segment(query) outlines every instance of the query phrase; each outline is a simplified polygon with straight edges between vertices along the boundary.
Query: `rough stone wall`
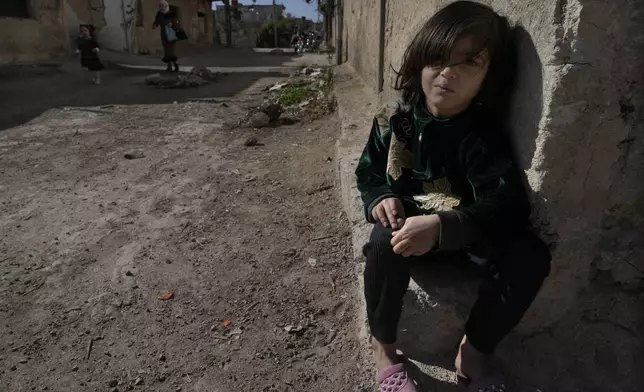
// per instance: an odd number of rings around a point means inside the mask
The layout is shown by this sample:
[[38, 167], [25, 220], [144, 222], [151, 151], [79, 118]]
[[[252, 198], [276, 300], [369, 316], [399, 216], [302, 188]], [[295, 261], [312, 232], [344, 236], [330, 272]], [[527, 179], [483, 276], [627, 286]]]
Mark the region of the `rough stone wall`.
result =
[[368, 86], [377, 86], [379, 42], [379, 31], [380, 9], [379, 0], [354, 0], [348, 1], [344, 0], [344, 27], [346, 34], [344, 45], [346, 55], [344, 60], [348, 60], [356, 71], [360, 73]]
[[[534, 210], [533, 219], [542, 236], [553, 247], [553, 270], [539, 297], [518, 328], [499, 349], [503, 356], [518, 359], [508, 364], [522, 377], [550, 391], [641, 391], [644, 387], [644, 376], [636, 370], [644, 360], [644, 346], [641, 335], [644, 325], [644, 120], [644, 2], [633, 0], [603, 2], [591, 0], [483, 0], [517, 24], [516, 37], [519, 43], [519, 81], [509, 117], [517, 161], [532, 192]], [[450, 2], [443, 0], [389, 0], [387, 4], [383, 101], [393, 97], [394, 69], [398, 68], [406, 46], [419, 28], [438, 8]], [[344, 24], [348, 34], [346, 58], [371, 88], [377, 89], [378, 27], [379, 0], [345, 0]], [[363, 32], [364, 15], [369, 13], [370, 26]]]
[[78, 34], [79, 26], [81, 24], [92, 24], [98, 29], [102, 28], [106, 23], [104, 14], [105, 12], [105, 0], [64, 0], [65, 14], [65, 18], [70, 36], [75, 38]]
[[32, 12], [31, 18], [27, 19], [11, 18], [0, 18], [0, 64], [42, 61], [52, 60], [65, 53], [69, 47], [69, 40], [66, 31], [62, 0], [31, 0], [30, 8]]

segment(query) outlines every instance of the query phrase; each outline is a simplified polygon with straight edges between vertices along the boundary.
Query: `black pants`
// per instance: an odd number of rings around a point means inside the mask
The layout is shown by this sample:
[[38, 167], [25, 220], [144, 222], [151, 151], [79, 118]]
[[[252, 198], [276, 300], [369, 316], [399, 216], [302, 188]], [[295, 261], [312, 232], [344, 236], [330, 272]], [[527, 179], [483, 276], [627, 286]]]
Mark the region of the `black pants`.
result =
[[[495, 247], [493, 258], [489, 260], [486, 277], [480, 287], [479, 294], [465, 327], [465, 333], [472, 345], [482, 353], [492, 353], [497, 345], [520, 320], [536, 296], [544, 280], [550, 272], [551, 256], [545, 244], [532, 233], [527, 230], [516, 233], [501, 246]], [[372, 335], [381, 343], [390, 344], [396, 341], [398, 324], [401, 314], [404, 296], [409, 286], [411, 262], [425, 262], [441, 258], [441, 251], [432, 251], [423, 256], [406, 258], [394, 253], [390, 243], [392, 230], [377, 224], [373, 229], [370, 240], [365, 246], [363, 250], [367, 260], [364, 275], [364, 286], [368, 319]]]

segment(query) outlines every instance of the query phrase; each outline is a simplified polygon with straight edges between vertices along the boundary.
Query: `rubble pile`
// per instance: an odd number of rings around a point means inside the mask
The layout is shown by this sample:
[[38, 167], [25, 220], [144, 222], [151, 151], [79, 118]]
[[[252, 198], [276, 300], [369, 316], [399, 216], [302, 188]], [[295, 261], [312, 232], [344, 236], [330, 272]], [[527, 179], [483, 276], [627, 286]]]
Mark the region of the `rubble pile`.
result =
[[211, 72], [206, 66], [194, 67], [188, 74], [167, 74], [157, 73], [149, 75], [145, 79], [145, 83], [148, 85], [155, 86], [161, 88], [193, 88], [213, 82], [217, 80], [219, 74]]

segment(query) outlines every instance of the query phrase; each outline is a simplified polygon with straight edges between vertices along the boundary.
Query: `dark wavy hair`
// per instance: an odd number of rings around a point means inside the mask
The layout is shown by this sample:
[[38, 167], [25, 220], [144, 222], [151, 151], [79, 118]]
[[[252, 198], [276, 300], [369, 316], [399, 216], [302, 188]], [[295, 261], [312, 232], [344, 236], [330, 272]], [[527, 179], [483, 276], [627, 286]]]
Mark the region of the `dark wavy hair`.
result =
[[489, 55], [489, 68], [480, 90], [474, 100], [478, 104], [493, 113], [506, 109], [514, 84], [516, 61], [511, 26], [506, 18], [498, 14], [490, 7], [473, 1], [456, 1], [444, 7], [430, 18], [416, 35], [404, 53], [402, 64], [396, 75], [394, 89], [402, 92], [402, 99], [409, 104], [413, 104], [423, 96], [421, 77], [422, 69], [431, 64], [447, 65], [452, 49], [458, 40], [465, 36], [473, 36], [474, 48], [474, 57], [486, 49]]

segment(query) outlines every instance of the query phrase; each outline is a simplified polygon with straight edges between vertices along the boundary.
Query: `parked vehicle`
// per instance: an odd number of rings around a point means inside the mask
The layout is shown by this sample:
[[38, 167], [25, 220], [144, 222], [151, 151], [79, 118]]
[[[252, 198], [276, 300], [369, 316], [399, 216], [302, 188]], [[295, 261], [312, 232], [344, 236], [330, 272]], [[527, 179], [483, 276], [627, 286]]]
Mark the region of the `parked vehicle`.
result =
[[320, 36], [316, 32], [311, 31], [304, 33], [295, 33], [291, 40], [291, 44], [295, 49], [296, 53], [310, 52], [314, 52], [319, 50], [322, 41]]

